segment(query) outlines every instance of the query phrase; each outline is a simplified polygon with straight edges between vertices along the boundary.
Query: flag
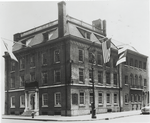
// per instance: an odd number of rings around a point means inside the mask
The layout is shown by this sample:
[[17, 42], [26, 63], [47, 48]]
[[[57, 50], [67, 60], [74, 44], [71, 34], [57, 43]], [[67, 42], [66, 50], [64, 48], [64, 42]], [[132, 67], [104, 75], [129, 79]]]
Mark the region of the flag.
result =
[[103, 56], [104, 63], [105, 63], [109, 62], [110, 58], [110, 53], [111, 41], [110, 40], [112, 39], [108, 39], [107, 41], [102, 42], [102, 46]]
[[126, 60], [127, 48], [123, 47], [119, 47], [118, 52], [119, 57], [117, 62], [116, 65], [116, 66], [121, 63], [126, 62]]
[[11, 58], [12, 59], [18, 62], [17, 58], [15, 56], [12, 52], [12, 45], [7, 43], [3, 40], [5, 46]]

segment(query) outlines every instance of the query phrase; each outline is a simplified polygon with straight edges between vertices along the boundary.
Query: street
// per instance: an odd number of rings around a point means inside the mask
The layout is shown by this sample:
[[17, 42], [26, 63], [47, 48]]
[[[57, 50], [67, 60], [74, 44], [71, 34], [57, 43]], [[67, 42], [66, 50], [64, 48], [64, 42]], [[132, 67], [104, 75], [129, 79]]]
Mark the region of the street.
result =
[[[146, 123], [150, 122], [150, 115], [137, 115], [133, 116], [119, 118], [106, 120], [102, 120], [88, 121], [71, 121], [71, 123], [85, 123], [83, 122], [88, 123], [117, 123], [115, 122], [122, 123], [128, 123], [126, 122], [135, 123]], [[18, 123], [22, 122], [23, 123], [42, 123], [46, 122], [55, 123], [53, 122], [60, 123], [65, 122], [69, 123], [69, 121], [60, 121], [62, 122], [58, 121], [41, 121], [25, 120], [17, 120], [7, 119], [3, 119], [2, 118], [1, 123]]]

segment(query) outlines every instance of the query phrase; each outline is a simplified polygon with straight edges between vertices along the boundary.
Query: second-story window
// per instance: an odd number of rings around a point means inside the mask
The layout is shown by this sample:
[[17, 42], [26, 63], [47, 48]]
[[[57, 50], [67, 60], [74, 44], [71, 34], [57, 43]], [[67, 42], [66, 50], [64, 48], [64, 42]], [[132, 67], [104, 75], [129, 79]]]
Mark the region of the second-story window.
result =
[[11, 61], [11, 71], [15, 71], [15, 62], [13, 61]]
[[30, 73], [30, 81], [33, 82], [35, 81], [35, 72], [31, 72], [33, 73]]
[[103, 74], [102, 71], [98, 71], [98, 83], [103, 84], [103, 77], [102, 79]]
[[84, 81], [84, 76], [83, 69], [81, 68], [79, 68], [79, 81], [82, 82]]
[[99, 52], [97, 55], [97, 63], [98, 65], [102, 65], [102, 56]]
[[106, 84], [110, 84], [110, 73], [108, 72], [106, 72]]
[[128, 77], [129, 76], [125, 75], [125, 84], [128, 84]]
[[142, 63], [143, 62], [139, 61], [139, 68], [142, 68]]
[[20, 70], [26, 69], [25, 68], [25, 58], [23, 57], [21, 58], [20, 59]]
[[35, 67], [35, 55], [31, 55], [30, 60], [30, 67]]
[[23, 87], [24, 85], [24, 80], [25, 82], [24, 78], [24, 75], [20, 75], [20, 87]]
[[42, 80], [43, 84], [47, 84], [48, 80], [48, 75], [46, 71], [44, 72], [42, 72]]
[[147, 81], [148, 80], [144, 79], [144, 84], [145, 88], [147, 85]]
[[135, 67], [138, 67], [138, 62], [139, 61], [135, 60]]
[[117, 74], [115, 73], [113, 77], [115, 78], [113, 78], [114, 80], [114, 85], [117, 85]]
[[83, 50], [79, 49], [79, 61], [82, 62], [83, 62]]
[[15, 77], [11, 77], [10, 89], [11, 88], [15, 88]]
[[60, 50], [55, 50], [54, 53], [54, 62], [56, 63], [60, 63]]
[[147, 70], [146, 69], [146, 62], [144, 62], [143, 65], [143, 69]]
[[61, 82], [61, 74], [60, 70], [55, 70], [54, 72], [54, 76], [55, 82]]
[[43, 54], [42, 52], [42, 65], [47, 65], [47, 56], [45, 51]]

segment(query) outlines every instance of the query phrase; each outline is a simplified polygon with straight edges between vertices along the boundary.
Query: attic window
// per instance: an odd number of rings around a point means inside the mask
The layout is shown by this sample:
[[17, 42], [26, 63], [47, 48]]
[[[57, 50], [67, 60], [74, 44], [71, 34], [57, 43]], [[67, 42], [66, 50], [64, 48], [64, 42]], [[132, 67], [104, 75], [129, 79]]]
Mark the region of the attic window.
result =
[[87, 39], [90, 39], [91, 33], [82, 29], [78, 28], [77, 28], [83, 37]]

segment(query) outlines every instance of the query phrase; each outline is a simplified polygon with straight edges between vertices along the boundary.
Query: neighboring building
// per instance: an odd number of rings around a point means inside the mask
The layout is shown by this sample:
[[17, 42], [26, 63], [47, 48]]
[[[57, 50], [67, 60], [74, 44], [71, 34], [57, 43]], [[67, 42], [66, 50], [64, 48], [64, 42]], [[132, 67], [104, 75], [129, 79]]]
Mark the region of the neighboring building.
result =
[[[92, 72], [91, 67], [92, 65], [90, 57], [92, 51], [88, 48], [93, 46], [95, 56], [94, 73], [95, 95], [95, 101], [96, 113], [102, 113], [110, 111], [116, 112], [120, 110], [120, 106], [122, 111], [140, 109], [142, 106], [147, 104], [149, 99], [148, 96], [149, 84], [147, 70], [147, 56], [145, 56], [136, 52], [129, 50], [127, 54], [128, 58], [126, 64], [120, 64], [119, 74], [116, 65], [118, 55], [116, 47], [112, 44], [111, 47], [111, 58], [109, 63], [103, 64], [102, 50], [100, 41], [98, 40], [106, 36], [106, 21], [97, 20], [93, 21], [91, 25], [66, 15], [66, 6], [65, 2], [60, 2], [58, 5], [58, 20], [48, 23], [24, 32], [15, 34], [13, 39], [17, 42], [25, 44], [26, 46], [15, 43], [13, 51], [19, 62], [12, 61], [7, 53], [4, 55], [5, 61], [5, 114], [18, 114], [29, 115], [32, 111], [36, 111], [36, 115], [65, 115], [69, 116], [78, 115], [89, 114], [91, 110], [91, 105], [93, 96], [92, 91]], [[94, 46], [92, 42], [95, 42]]]

